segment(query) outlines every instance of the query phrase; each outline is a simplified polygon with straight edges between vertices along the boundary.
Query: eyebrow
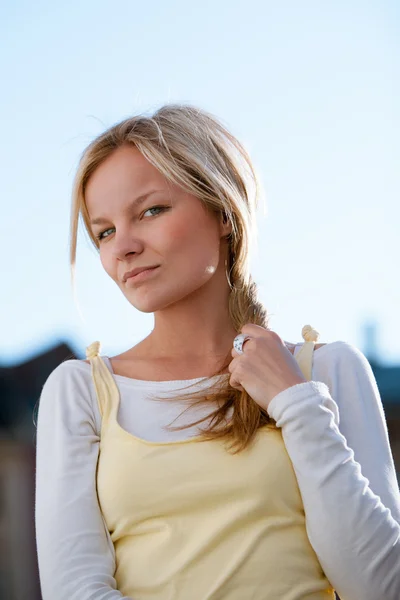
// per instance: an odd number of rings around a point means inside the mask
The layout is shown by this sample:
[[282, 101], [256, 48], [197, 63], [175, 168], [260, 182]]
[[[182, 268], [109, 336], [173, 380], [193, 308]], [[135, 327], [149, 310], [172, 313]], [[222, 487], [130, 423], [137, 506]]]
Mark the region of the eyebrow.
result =
[[[144, 203], [149, 196], [156, 193], [166, 191], [159, 188], [159, 190], [152, 190], [141, 195], [134, 199], [129, 205], [126, 210], [127, 211], [134, 207], [136, 207]], [[110, 220], [102, 217], [97, 218], [90, 221], [90, 225], [99, 225], [108, 223]]]

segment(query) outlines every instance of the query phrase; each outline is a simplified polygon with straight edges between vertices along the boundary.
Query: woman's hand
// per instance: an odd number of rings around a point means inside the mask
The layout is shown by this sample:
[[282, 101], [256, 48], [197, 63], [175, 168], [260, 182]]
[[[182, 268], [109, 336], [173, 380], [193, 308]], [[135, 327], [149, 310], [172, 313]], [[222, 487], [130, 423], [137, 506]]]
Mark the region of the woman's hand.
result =
[[243, 354], [238, 354], [233, 347], [231, 354], [234, 357], [228, 368], [231, 375], [229, 382], [232, 387], [246, 391], [257, 404], [266, 410], [271, 400], [279, 393], [294, 385], [306, 382], [299, 365], [278, 334], [255, 324], [246, 324], [239, 332], [251, 336], [243, 343]]

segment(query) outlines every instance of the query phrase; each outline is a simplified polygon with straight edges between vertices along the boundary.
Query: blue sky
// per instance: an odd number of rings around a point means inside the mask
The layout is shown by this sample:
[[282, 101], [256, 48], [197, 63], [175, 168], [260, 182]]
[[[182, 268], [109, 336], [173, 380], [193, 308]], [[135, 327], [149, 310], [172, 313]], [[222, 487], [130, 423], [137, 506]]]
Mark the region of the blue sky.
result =
[[0, 148], [2, 233], [0, 237], [1, 305], [0, 364], [15, 364], [64, 340], [80, 355], [93, 340], [102, 341], [102, 352], [111, 356], [132, 346], [150, 332], [154, 319], [135, 310], [103, 271], [96, 254], [85, 236], [80, 236], [77, 265], [78, 308], [71, 290], [68, 261], [68, 243], [71, 185], [79, 157], [85, 146], [108, 126], [134, 113], [151, 112], [166, 102], [188, 102], [213, 112], [248, 147], [264, 187], [267, 215], [260, 208], [258, 246], [252, 257], [252, 274], [259, 285], [260, 297], [273, 315], [271, 325], [286, 341], [301, 342], [301, 327], [308, 322], [321, 332], [321, 342], [345, 340], [365, 350], [364, 327], [367, 322], [376, 322], [378, 352], [386, 363], [400, 362], [399, 192], [400, 86], [400, 10], [397, 2], [339, 0], [331, 3], [312, 1], [241, 1], [171, 2], [85, 1], [64, 3], [16, 1], [2, 7], [0, 69], [2, 88], [0, 99], [2, 120]]

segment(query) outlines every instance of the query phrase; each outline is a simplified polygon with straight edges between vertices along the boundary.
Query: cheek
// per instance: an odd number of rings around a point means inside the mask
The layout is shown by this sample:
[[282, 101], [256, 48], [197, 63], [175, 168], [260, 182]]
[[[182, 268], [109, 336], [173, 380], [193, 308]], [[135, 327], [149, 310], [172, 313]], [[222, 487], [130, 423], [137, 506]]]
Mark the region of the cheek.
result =
[[207, 254], [204, 249], [208, 249], [211, 251], [213, 247], [218, 245], [218, 236], [214, 234], [214, 229], [208, 222], [204, 222], [201, 218], [197, 219], [189, 218], [173, 224], [168, 229], [161, 231], [158, 239], [162, 241], [162, 246], [172, 252], [182, 253], [184, 251], [190, 254], [195, 253], [201, 250], [200, 254]]
[[165, 257], [170, 265], [174, 265], [179, 273], [184, 274], [184, 279], [189, 287], [193, 285], [197, 286], [207, 282], [210, 276], [214, 273], [218, 266], [219, 258], [219, 248], [218, 237], [210, 225], [206, 226], [203, 223], [195, 224], [191, 227], [176, 226], [170, 233], [163, 246], [165, 253]]
[[183, 222], [175, 222], [168, 228], [161, 229], [158, 239], [162, 240], [163, 246], [168, 247], [168, 246], [172, 249], [180, 247], [185, 243], [190, 240], [193, 234], [190, 227]]
[[116, 276], [112, 264], [110, 260], [104, 252], [100, 252], [100, 261], [103, 268], [109, 276], [114, 280]]

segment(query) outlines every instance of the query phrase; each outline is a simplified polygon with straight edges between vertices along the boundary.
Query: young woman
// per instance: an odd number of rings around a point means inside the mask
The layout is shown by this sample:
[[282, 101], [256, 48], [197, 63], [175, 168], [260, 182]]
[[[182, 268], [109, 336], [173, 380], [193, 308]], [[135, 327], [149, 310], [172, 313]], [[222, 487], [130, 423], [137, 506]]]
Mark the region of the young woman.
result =
[[[74, 269], [79, 216], [99, 255], [102, 266], [132, 306], [143, 313], [154, 313], [154, 328], [146, 338], [116, 357], [101, 356], [99, 341], [87, 347], [87, 360], [66, 360], [47, 379], [40, 398], [37, 433], [36, 500], [37, 549], [43, 600], [319, 600], [333, 598], [336, 590], [343, 600], [397, 600], [400, 596], [400, 498], [382, 405], [374, 376], [365, 355], [343, 340], [315, 346], [319, 333], [305, 325], [302, 344], [287, 344], [270, 328], [268, 312], [257, 298], [257, 288], [249, 273], [249, 255], [258, 191], [257, 178], [245, 149], [212, 114], [187, 105], [165, 105], [151, 117], [138, 116], [124, 120], [95, 139], [83, 153], [75, 179], [71, 223], [71, 264]], [[101, 290], [94, 290], [93, 302], [101, 302]]]

